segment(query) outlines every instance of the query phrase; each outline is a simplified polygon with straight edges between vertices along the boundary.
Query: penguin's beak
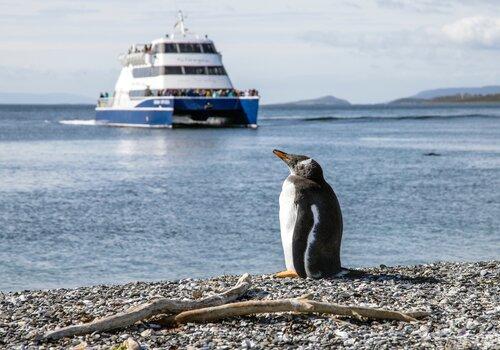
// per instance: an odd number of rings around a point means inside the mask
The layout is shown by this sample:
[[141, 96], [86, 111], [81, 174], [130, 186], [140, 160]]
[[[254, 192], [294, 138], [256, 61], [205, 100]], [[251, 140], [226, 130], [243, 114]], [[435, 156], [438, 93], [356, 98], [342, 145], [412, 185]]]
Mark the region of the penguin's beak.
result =
[[278, 157], [287, 163], [287, 162], [291, 160], [291, 159], [288, 154], [282, 151], [276, 149], [272, 152]]

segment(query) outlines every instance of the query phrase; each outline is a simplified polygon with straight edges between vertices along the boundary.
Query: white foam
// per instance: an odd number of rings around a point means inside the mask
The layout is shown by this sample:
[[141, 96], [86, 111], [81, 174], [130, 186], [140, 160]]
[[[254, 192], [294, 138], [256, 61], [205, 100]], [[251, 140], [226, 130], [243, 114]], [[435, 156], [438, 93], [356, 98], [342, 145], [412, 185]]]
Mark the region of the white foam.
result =
[[72, 120], [63, 120], [59, 121], [59, 123], [67, 125], [87, 125], [89, 126], [96, 125], [100, 124], [93, 119], [74, 119]]

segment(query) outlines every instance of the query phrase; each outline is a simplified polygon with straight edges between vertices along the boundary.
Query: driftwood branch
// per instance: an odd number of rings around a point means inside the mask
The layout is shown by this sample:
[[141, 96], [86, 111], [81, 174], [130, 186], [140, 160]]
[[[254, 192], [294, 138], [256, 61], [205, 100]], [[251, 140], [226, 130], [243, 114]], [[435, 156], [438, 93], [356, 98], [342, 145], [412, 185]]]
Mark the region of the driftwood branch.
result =
[[188, 310], [197, 309], [206, 309], [206, 308], [229, 303], [244, 295], [250, 287], [251, 283], [249, 275], [245, 274], [240, 278], [235, 286], [222, 293], [197, 300], [180, 300], [161, 298], [131, 308], [121, 313], [103, 318], [97, 319], [89, 323], [68, 326], [45, 333], [42, 339], [59, 339], [65, 337], [88, 334], [95, 332], [102, 332], [126, 327], [132, 325], [137, 322], [151, 317], [158, 314], [172, 313], [175, 314]]
[[77, 325], [73, 325], [48, 332], [41, 336], [42, 340], [55, 339], [98, 332], [108, 331], [127, 327], [139, 321], [149, 319], [154, 316], [158, 316], [168, 323], [210, 322], [232, 317], [268, 313], [288, 312], [307, 313], [317, 313], [373, 319], [394, 320], [409, 322], [414, 322], [418, 319], [430, 315], [425, 311], [403, 312], [375, 308], [351, 306], [347, 306], [310, 300], [310, 294], [298, 298], [274, 300], [255, 300], [240, 302], [233, 302], [246, 293], [250, 287], [251, 283], [249, 275], [245, 274], [238, 281], [235, 286], [222, 293], [196, 300], [180, 300], [161, 298], [130, 308], [122, 313], [98, 319], [88, 323]]
[[255, 300], [233, 303], [214, 307], [210, 307], [182, 312], [174, 317], [174, 321], [179, 324], [193, 322], [211, 322], [230, 317], [250, 315], [265, 313], [289, 312], [310, 313], [320, 313], [346, 316], [363, 317], [373, 319], [396, 320], [411, 322], [417, 321], [417, 318], [423, 317], [429, 314], [425, 312], [410, 312], [406, 313], [395, 311], [375, 308], [348, 306], [315, 301], [301, 298], [274, 300]]

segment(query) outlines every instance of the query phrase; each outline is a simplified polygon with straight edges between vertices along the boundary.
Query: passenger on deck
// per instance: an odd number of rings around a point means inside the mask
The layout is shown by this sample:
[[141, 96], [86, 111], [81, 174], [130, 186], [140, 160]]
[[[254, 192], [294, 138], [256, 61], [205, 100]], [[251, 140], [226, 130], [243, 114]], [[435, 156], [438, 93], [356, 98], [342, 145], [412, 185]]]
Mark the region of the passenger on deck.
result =
[[147, 86], [145, 90], [145, 96], [153, 96], [152, 90], [151, 90], [149, 86]]

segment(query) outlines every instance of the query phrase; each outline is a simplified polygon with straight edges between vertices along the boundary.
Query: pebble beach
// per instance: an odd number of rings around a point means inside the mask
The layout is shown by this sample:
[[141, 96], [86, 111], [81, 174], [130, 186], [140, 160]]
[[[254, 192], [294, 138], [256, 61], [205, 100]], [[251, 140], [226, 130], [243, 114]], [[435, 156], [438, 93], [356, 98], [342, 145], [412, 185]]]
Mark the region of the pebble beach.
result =
[[258, 315], [223, 320], [216, 323], [193, 324], [165, 327], [150, 321], [141, 322], [122, 330], [80, 336], [42, 343], [38, 337], [46, 331], [111, 315], [159, 296], [179, 299], [204, 297], [231, 287], [239, 276], [223, 276], [206, 279], [184, 279], [176, 281], [140, 282], [118, 285], [103, 285], [70, 289], [40, 290], [0, 293], [0, 349], [124, 349], [123, 342], [132, 337], [143, 349], [179, 349], [288, 348], [309, 349], [324, 348], [389, 349], [393, 348], [496, 349], [500, 348], [500, 261], [470, 263], [436, 263], [423, 265], [369, 268], [363, 277], [326, 280], [296, 279], [278, 279], [270, 275], [251, 276], [252, 286], [243, 299], [275, 299], [295, 297], [310, 293], [313, 299], [346, 305], [377, 307], [402, 311], [427, 310], [432, 314], [415, 324], [396, 321], [374, 321], [312, 314], [308, 315], [287, 313]]

